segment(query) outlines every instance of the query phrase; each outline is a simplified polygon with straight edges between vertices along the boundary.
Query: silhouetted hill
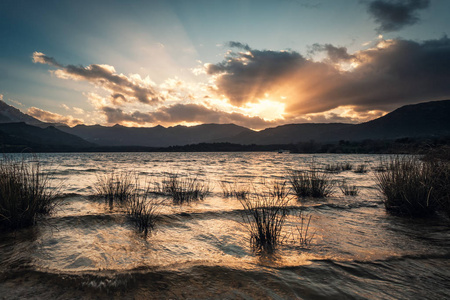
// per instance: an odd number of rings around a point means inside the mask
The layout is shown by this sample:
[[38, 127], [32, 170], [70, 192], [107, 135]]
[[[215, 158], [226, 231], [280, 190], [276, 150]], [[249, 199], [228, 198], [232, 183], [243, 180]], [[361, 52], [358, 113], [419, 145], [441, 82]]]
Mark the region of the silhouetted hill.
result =
[[20, 151], [26, 148], [30, 148], [31, 151], [41, 152], [44, 151], [71, 151], [89, 147], [93, 147], [92, 143], [87, 142], [79, 137], [61, 131], [51, 126], [46, 128], [42, 128], [26, 124], [23, 122], [18, 123], [6, 123], [0, 124], [0, 150], [3, 152], [13, 151], [12, 152]]
[[4, 101], [0, 100], [0, 123], [22, 122], [24, 122], [31, 125], [38, 126], [45, 124], [45, 123], [29, 115], [23, 113], [18, 109], [12, 106], [5, 103]]
[[289, 124], [263, 130], [258, 132], [232, 124], [207, 124], [189, 127], [183, 126], [166, 127], [159, 126], [148, 128], [134, 128], [117, 125], [110, 127], [96, 125], [92, 126], [80, 125], [73, 127], [57, 127], [63, 131], [76, 135], [88, 141], [104, 146], [131, 146], [164, 147], [203, 143], [232, 143], [246, 145], [256, 144], [260, 145], [285, 144], [314, 141], [319, 142], [334, 142], [342, 140], [359, 141], [369, 139], [395, 139], [407, 137], [431, 137], [450, 136], [450, 100], [444, 100], [404, 106], [380, 118], [362, 124], [322, 123]]
[[227, 142], [250, 145], [251, 144], [265, 145], [274, 144], [286, 144], [310, 141], [311, 140], [320, 140], [324, 134], [332, 131], [343, 130], [352, 126], [352, 124], [336, 123], [306, 123], [304, 124], [291, 124], [279, 126], [274, 128], [270, 128], [257, 132], [246, 132], [227, 140], [222, 140], [222, 142]]
[[355, 141], [369, 139], [377, 140], [388, 139], [396, 139], [408, 137], [412, 138], [421, 137], [437, 137], [450, 136], [450, 100], [445, 100], [441, 101], [435, 101], [403, 106], [384, 116], [368, 122], [354, 125], [350, 127], [329, 132], [320, 139], [330, 141], [348, 140]]
[[1, 125], [3, 144], [7, 141], [17, 144], [52, 147], [74, 147], [78, 149], [92, 146], [88, 142], [107, 147], [115, 146], [120, 147], [161, 147], [180, 146], [207, 143], [215, 144], [222, 143], [267, 145], [308, 143], [312, 141], [319, 143], [326, 143], [344, 140], [349, 141], [378, 140], [393, 140], [401, 138], [437, 138], [450, 136], [450, 100], [442, 100], [404, 106], [377, 119], [360, 124], [345, 124], [341, 123], [317, 124], [312, 123], [283, 125], [273, 128], [268, 128], [259, 132], [243, 127], [232, 124], [205, 124], [191, 127], [181, 126], [168, 127], [158, 126], [147, 128], [126, 127], [119, 125], [110, 127], [98, 125], [89, 126], [79, 125], [74, 127], [62, 126], [55, 128], [23, 113], [0, 100], [0, 122], [15, 119], [38, 123], [37, 126], [46, 128], [27, 127], [25, 123], [5, 124]]
[[148, 128], [125, 127], [118, 125], [109, 127], [98, 125], [89, 126], [83, 125], [78, 125], [72, 128], [68, 127], [57, 127], [62, 131], [79, 136], [87, 141], [95, 143], [104, 146], [130, 146], [163, 147], [179, 145], [195, 144], [205, 142], [214, 142], [219, 139], [229, 139], [243, 132], [253, 132], [250, 129], [232, 124], [205, 124], [191, 127], [182, 126], [166, 127], [159, 126]]

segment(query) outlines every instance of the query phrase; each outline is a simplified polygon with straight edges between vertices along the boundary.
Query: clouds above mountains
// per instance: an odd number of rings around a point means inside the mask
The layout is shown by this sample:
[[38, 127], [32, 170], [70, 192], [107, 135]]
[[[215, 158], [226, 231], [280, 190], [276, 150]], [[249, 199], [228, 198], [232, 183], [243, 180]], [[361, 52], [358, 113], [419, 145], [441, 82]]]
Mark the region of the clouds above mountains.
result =
[[450, 39], [443, 37], [441, 39], [418, 42], [398, 39], [394, 40], [381, 40], [372, 48], [349, 54], [345, 48], [331, 45], [314, 45], [314, 51], [324, 51], [328, 57], [322, 61], [313, 61], [294, 51], [255, 50], [250, 48], [239, 46], [243, 51], [229, 53], [221, 63], [207, 65], [207, 73], [214, 76], [218, 94], [223, 94], [235, 105], [239, 106], [249, 102], [254, 102], [266, 95], [275, 100], [286, 104], [286, 112], [289, 116], [324, 112], [342, 106], [354, 106], [356, 111], [363, 112], [374, 110], [389, 110], [404, 104], [450, 97]]
[[[158, 86], [147, 77], [143, 79], [137, 74], [119, 75], [113, 66], [96, 64], [86, 66], [62, 65], [58, 61], [39, 52], [34, 52], [33, 61], [57, 68], [51, 72], [61, 79], [87, 81], [107, 92], [105, 96], [95, 92], [85, 93], [96, 111], [109, 124], [121, 123], [134, 126], [212, 123], [233, 123], [256, 129], [296, 122], [360, 122], [370, 120], [402, 105], [426, 101], [450, 98], [450, 38], [445, 37], [420, 42], [400, 39], [378, 40], [371, 48], [351, 53], [344, 47], [327, 44], [316, 44], [312, 46], [309, 55], [324, 54], [325, 58], [319, 61], [291, 50], [258, 50], [240, 42], [229, 42], [230, 49], [221, 62], [203, 65], [207, 80], [192, 84], [179, 79], [169, 79]], [[58, 118], [33, 108], [30, 113], [39, 118], [49, 120]], [[73, 119], [66, 122], [75, 125], [78, 120]]]
[[274, 122], [267, 121], [259, 117], [252, 117], [239, 113], [222, 111], [200, 104], [177, 104], [170, 106], [161, 106], [158, 110], [151, 112], [142, 112], [138, 111], [130, 112], [124, 112], [122, 108], [104, 107], [101, 108], [107, 119], [108, 123], [113, 124], [127, 122], [134, 124], [153, 124], [170, 125], [182, 123], [200, 124], [205, 123], [217, 123], [224, 124], [233, 123], [239, 125], [257, 129], [266, 128], [277, 124]]
[[370, 2], [368, 5], [368, 13], [374, 18], [375, 22], [379, 24], [379, 26], [376, 30], [380, 33], [396, 31], [402, 29], [403, 27], [417, 23], [419, 19], [417, 12], [426, 8], [430, 5], [430, 0], [396, 0], [392, 1], [386, 0], [376, 0]]
[[64, 79], [70, 79], [80, 81], [87, 81], [97, 86], [102, 88], [110, 93], [110, 100], [115, 103], [120, 102], [131, 102], [138, 101], [142, 103], [153, 105], [164, 101], [160, 94], [154, 89], [154, 84], [148, 77], [143, 79], [137, 74], [130, 76], [126, 76], [123, 74], [117, 74], [113, 66], [101, 64], [92, 64], [86, 67], [71, 65], [65, 65], [61, 64], [51, 57], [47, 56], [43, 53], [39, 52], [33, 52], [33, 62], [37, 63], [46, 64], [58, 68], [54, 73], [57, 77]]
[[83, 124], [84, 120], [76, 118], [70, 115], [66, 116], [46, 111], [35, 107], [32, 107], [27, 110], [27, 114], [36, 118], [44, 122], [49, 123], [62, 124], [66, 124], [70, 126], [74, 126], [79, 124]]

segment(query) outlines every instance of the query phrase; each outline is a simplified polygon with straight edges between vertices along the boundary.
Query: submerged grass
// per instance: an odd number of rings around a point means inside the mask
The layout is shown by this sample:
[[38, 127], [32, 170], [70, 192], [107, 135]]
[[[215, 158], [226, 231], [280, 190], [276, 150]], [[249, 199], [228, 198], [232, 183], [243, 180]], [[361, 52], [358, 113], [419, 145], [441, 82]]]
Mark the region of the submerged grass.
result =
[[[439, 169], [429, 163], [424, 163], [415, 157], [396, 157], [389, 161], [385, 172], [376, 174], [375, 176], [379, 188], [385, 197], [384, 203], [387, 211], [397, 215], [404, 215], [413, 217], [426, 216], [434, 214], [438, 206], [438, 199], [441, 193], [442, 187], [438, 187], [437, 183], [440, 182], [442, 175], [437, 174]], [[443, 186], [448, 186], [448, 180]]]
[[347, 171], [352, 170], [353, 166], [351, 163], [347, 162], [343, 163], [327, 164], [325, 167], [325, 171], [332, 173], [338, 173], [342, 171]]
[[250, 184], [244, 185], [240, 185], [235, 182], [231, 183], [232, 182], [223, 181], [219, 181], [219, 185], [222, 191], [223, 196], [226, 197], [235, 197], [238, 199], [247, 198], [250, 193]]
[[148, 192], [141, 195], [136, 191], [127, 201], [127, 211], [130, 218], [133, 222], [138, 231], [144, 234], [144, 237], [147, 237], [148, 233], [153, 230], [157, 221], [159, 217], [159, 202], [154, 198], [148, 198]]
[[284, 183], [274, 184], [275, 188], [270, 188], [269, 192], [260, 194], [256, 193], [252, 193], [248, 197], [239, 199], [244, 209], [243, 217], [250, 233], [250, 242], [253, 249], [259, 253], [273, 253], [282, 242], [282, 238], [281, 234], [283, 226], [287, 216], [287, 206], [289, 202], [289, 198], [287, 197], [286, 184]]
[[334, 185], [328, 174], [318, 171], [312, 164], [310, 168], [311, 169], [302, 171], [293, 170], [288, 174], [288, 178], [291, 185], [292, 189], [298, 198], [312, 197], [315, 198], [327, 197], [327, 196], [331, 195], [333, 186]]
[[306, 247], [310, 246], [315, 234], [316, 233], [311, 233], [309, 229], [312, 216], [310, 215], [305, 215], [304, 216], [303, 211], [299, 211], [298, 216], [297, 214], [299, 221], [300, 219], [300, 226], [296, 226], [297, 233], [297, 237], [294, 241], [294, 243], [299, 243], [301, 247]]
[[354, 173], [356, 173], [363, 174], [368, 172], [368, 170], [367, 165], [363, 164], [360, 164], [355, 168]]
[[14, 160], [5, 159], [0, 161], [0, 226], [9, 229], [16, 229], [34, 225], [38, 216], [49, 214], [53, 211], [56, 205], [56, 192], [50, 187], [50, 178], [43, 174], [39, 162], [14, 161]]
[[97, 180], [95, 186], [96, 195], [105, 199], [105, 201], [112, 205], [117, 202], [121, 204], [125, 203], [136, 193], [137, 185], [137, 175], [131, 172], [120, 172], [112, 171], [103, 175], [98, 175]]
[[170, 174], [160, 182], [153, 182], [153, 188], [150, 192], [154, 194], [169, 196], [172, 198], [174, 204], [181, 204], [188, 203], [199, 200], [203, 200], [210, 192], [209, 183], [199, 179], [195, 177], [188, 177], [190, 176], [183, 177], [178, 174]]
[[347, 162], [345, 163], [343, 163], [339, 166], [341, 166], [341, 170], [344, 171], [349, 171], [353, 169], [353, 165], [351, 163]]
[[327, 164], [325, 167], [325, 171], [329, 172], [330, 173], [339, 173], [341, 170], [342, 172], [341, 165], [338, 163], [334, 164]]
[[159, 206], [156, 200], [148, 197], [148, 187], [146, 191], [142, 192], [140, 188], [139, 179], [136, 173], [124, 171], [120, 172], [113, 171], [97, 177], [96, 188], [96, 192], [97, 196], [101, 197], [112, 206], [118, 204], [125, 208], [129, 217], [138, 231], [144, 234], [145, 238], [153, 229], [157, 221], [159, 212]]
[[344, 180], [339, 187], [342, 193], [347, 196], [357, 196], [359, 191], [358, 187], [354, 185], [348, 185], [345, 180]]

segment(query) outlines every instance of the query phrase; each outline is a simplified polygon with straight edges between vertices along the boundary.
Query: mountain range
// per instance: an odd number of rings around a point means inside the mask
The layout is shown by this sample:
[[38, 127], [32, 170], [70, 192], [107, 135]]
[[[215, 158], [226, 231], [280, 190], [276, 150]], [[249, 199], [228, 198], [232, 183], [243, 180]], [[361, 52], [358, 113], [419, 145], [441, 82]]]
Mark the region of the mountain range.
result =
[[203, 143], [233, 143], [245, 145], [254, 144], [258, 145], [291, 144], [311, 141], [333, 143], [341, 140], [358, 141], [369, 139], [376, 140], [392, 140], [401, 138], [444, 137], [450, 137], [450, 100], [442, 100], [403, 106], [379, 118], [368, 122], [357, 124], [333, 123], [319, 123], [289, 124], [257, 131], [233, 124], [204, 124], [190, 127], [182, 126], [165, 127], [161, 126], [149, 127], [126, 127], [119, 125], [112, 126], [90, 125], [79, 125], [72, 127], [45, 123], [36, 119], [5, 103], [0, 100], [0, 143], [5, 151], [9, 147], [18, 147], [23, 146], [64, 151], [108, 146], [119, 147], [129, 146], [152, 147], [164, 147]]

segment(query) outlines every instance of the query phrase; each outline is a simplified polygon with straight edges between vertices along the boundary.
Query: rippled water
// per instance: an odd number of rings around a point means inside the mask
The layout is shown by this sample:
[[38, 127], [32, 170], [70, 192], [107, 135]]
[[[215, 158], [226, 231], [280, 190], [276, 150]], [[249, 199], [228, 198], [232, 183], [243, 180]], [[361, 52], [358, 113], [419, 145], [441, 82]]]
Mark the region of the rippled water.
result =
[[[56, 213], [39, 222], [38, 226], [7, 234], [0, 234], [0, 298], [90, 298], [94, 297], [175, 299], [196, 298], [262, 299], [266, 298], [293, 299], [440, 299], [450, 298], [450, 221], [441, 216], [433, 220], [413, 220], [387, 215], [375, 183], [373, 170], [384, 157], [373, 155], [315, 155], [259, 153], [83, 153], [79, 154], [40, 154], [39, 160], [65, 194]], [[359, 187], [361, 191], [357, 197], [343, 196], [337, 186], [330, 198], [315, 200], [311, 199], [303, 202], [306, 212], [312, 216], [310, 230], [316, 233], [310, 247], [304, 248], [288, 240], [273, 256], [256, 255], [250, 247], [248, 231], [243, 224], [241, 204], [235, 199], [222, 197], [218, 181], [241, 182], [262, 189], [261, 183], [285, 178], [289, 169], [308, 168], [313, 160], [319, 168], [331, 163], [348, 162], [354, 165], [367, 164], [369, 172], [362, 174], [345, 171], [331, 176], [338, 182], [344, 180]], [[113, 170], [134, 171], [141, 175], [142, 184], [162, 177], [169, 173], [189, 174], [210, 181], [213, 193], [202, 201], [176, 207], [169, 200], [163, 203], [161, 220], [147, 239], [137, 233], [120, 208], [112, 208], [92, 197], [97, 175]], [[285, 235], [293, 232], [298, 224], [297, 212], [302, 204], [292, 199], [290, 212], [284, 231]]]

